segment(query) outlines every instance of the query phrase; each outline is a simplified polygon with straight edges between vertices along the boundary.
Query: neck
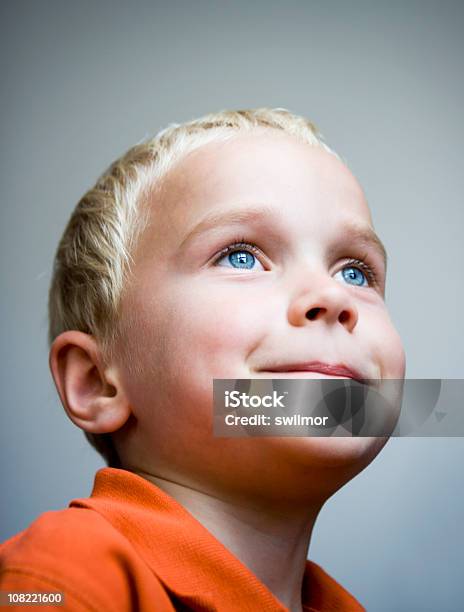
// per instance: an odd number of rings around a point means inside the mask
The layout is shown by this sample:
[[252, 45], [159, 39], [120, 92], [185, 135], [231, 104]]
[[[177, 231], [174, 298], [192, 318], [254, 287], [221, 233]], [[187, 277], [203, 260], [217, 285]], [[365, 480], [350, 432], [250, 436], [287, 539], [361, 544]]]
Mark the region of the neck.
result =
[[276, 507], [269, 504], [226, 500], [206, 492], [141, 471], [136, 471], [139, 475], [154, 483], [181, 504], [233, 554], [261, 580], [281, 603], [293, 612], [301, 612], [302, 608], [301, 595], [303, 578], [312, 530], [323, 502], [312, 505], [306, 504], [303, 508]]

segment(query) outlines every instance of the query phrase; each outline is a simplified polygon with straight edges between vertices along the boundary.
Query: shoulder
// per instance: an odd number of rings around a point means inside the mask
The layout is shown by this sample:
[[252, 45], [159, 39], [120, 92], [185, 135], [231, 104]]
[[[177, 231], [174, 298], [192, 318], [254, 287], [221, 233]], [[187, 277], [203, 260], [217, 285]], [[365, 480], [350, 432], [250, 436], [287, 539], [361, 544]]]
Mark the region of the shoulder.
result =
[[308, 611], [325, 610], [343, 610], [346, 612], [362, 612], [366, 610], [357, 599], [321, 567], [317, 564], [308, 560], [306, 564], [306, 569], [303, 582], [303, 587], [302, 592], [305, 605], [303, 609]]
[[8, 540], [0, 546], [0, 590], [21, 591], [64, 591], [66, 608], [77, 610], [131, 610], [136, 599], [136, 609], [145, 610], [144, 601], [155, 601], [161, 611], [173, 609], [162, 585], [125, 537], [97, 512], [91, 509], [70, 507], [64, 510], [47, 512], [38, 517], [27, 529]]
[[69, 564], [76, 565], [97, 560], [112, 559], [115, 551], [119, 552], [130, 547], [129, 543], [114, 527], [95, 511], [83, 508], [68, 508], [63, 510], [46, 512], [38, 517], [29, 527], [0, 546], [0, 567], [4, 572], [6, 566], [29, 565], [46, 568], [52, 566], [55, 570], [59, 562], [63, 568]]

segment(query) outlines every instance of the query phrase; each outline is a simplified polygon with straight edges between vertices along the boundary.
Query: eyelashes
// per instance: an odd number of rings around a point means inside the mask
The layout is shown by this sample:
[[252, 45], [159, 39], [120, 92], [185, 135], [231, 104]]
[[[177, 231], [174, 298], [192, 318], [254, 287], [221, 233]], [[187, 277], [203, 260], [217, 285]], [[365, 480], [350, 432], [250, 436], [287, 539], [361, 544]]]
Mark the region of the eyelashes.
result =
[[367, 254], [361, 259], [350, 259], [344, 264], [343, 268], [348, 267], [355, 267], [360, 269], [366, 276], [368, 280], [370, 285], [375, 286], [379, 285], [378, 277], [374, 267], [368, 263], [368, 256]]
[[[251, 253], [258, 259], [267, 259], [261, 249], [253, 242], [247, 241], [245, 237], [234, 239], [234, 240], [222, 249], [213, 259], [212, 265], [216, 265], [224, 257], [236, 251], [247, 251]], [[365, 275], [368, 281], [370, 287], [380, 287], [379, 280], [380, 276], [374, 264], [370, 260], [369, 254], [365, 253], [361, 259], [355, 258], [348, 259], [343, 265], [341, 270], [348, 267], [354, 267], [362, 271]]]
[[264, 255], [257, 245], [246, 241], [245, 238], [233, 241], [233, 242], [221, 250], [214, 259], [213, 263], [216, 263], [226, 255], [232, 252], [240, 250], [245, 250], [249, 251], [255, 255], [258, 256], [264, 257]]

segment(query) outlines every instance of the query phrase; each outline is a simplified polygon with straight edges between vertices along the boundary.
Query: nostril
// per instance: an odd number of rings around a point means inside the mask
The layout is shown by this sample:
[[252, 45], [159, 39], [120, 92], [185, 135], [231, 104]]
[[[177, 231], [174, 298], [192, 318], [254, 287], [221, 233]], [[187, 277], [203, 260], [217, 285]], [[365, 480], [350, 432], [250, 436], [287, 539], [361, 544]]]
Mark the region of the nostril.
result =
[[310, 320], [312, 320], [316, 319], [319, 313], [322, 309], [318, 307], [317, 307], [309, 310], [306, 314], [306, 318]]
[[349, 314], [345, 309], [339, 316], [339, 322], [343, 324], [344, 323], [349, 319]]

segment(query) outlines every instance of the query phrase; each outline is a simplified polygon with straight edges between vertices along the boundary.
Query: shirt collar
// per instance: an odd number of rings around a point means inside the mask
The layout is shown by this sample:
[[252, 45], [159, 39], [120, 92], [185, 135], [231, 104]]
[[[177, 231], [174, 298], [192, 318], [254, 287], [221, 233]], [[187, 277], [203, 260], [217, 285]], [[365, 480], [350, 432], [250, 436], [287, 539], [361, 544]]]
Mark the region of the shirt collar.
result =
[[[70, 505], [90, 508], [98, 512], [129, 540], [168, 591], [181, 601], [199, 610], [256, 611], [283, 612], [288, 611], [264, 584], [179, 503], [151, 482], [129, 471], [113, 468], [103, 468], [97, 472], [91, 498], [73, 500]], [[308, 560], [306, 567], [302, 593], [304, 609], [312, 611], [334, 609], [359, 611], [363, 609], [353, 597], [318, 566]]]

